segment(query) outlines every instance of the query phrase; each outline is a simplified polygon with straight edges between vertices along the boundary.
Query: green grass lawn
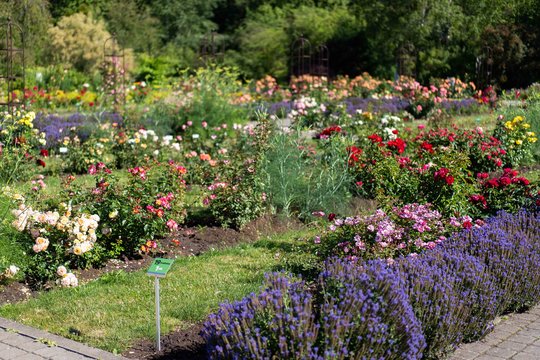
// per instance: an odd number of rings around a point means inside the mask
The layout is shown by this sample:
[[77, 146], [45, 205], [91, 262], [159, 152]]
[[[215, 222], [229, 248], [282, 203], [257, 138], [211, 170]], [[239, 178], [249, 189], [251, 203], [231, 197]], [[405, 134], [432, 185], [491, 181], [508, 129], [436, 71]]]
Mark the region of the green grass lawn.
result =
[[[41, 294], [37, 297], [26, 302], [0, 307], [0, 315], [23, 323], [86, 343], [106, 350], [122, 352], [132, 343], [138, 339], [153, 338], [155, 334], [153, 279], [142, 270], [134, 273], [118, 272], [110, 273], [97, 280], [74, 289], [57, 289]], [[295, 238], [305, 233], [299, 232], [292, 232], [282, 235], [264, 239], [252, 245], [241, 245], [230, 249], [209, 252], [199, 257], [190, 257], [177, 259], [167, 277], [161, 280], [162, 328], [164, 334], [176, 328], [185, 328], [202, 320], [223, 301], [239, 299], [260, 287], [264, 273], [275, 269], [287, 245], [293, 242]]]
[[454, 124], [460, 128], [464, 128], [473, 129], [479, 126], [485, 130], [490, 131], [494, 129], [495, 127], [497, 117], [497, 113], [491, 113], [487, 112], [478, 114], [466, 115], [453, 116], [448, 119], [442, 120], [439, 122], [435, 122], [423, 120], [419, 120], [414, 122], [414, 127], [420, 124], [424, 124], [428, 129], [435, 128], [439, 128], [450, 127]]

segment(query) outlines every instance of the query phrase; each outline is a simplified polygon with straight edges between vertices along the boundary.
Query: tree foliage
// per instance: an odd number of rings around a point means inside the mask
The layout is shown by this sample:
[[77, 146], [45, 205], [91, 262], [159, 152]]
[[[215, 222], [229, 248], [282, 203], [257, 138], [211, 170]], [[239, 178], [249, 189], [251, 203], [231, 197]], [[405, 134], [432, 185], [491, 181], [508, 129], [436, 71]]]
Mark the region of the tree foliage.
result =
[[105, 41], [111, 37], [110, 33], [106, 30], [105, 23], [82, 13], [78, 13], [61, 18], [57, 25], [49, 29], [49, 33], [54, 54], [63, 63], [71, 65], [75, 69], [84, 72], [91, 72], [97, 70], [104, 57], [104, 47]]
[[456, 75], [474, 80], [477, 60], [482, 61], [486, 47], [493, 48], [494, 80], [504, 86], [525, 85], [540, 78], [540, 0], [417, 0], [399, 1], [375, 0], [107, 0], [0, 0], [0, 17], [11, 16], [24, 26], [32, 56], [40, 64], [48, 59], [48, 37], [55, 32], [45, 30], [50, 27], [57, 28], [70, 17], [80, 13], [105, 21], [106, 29], [116, 34], [120, 44], [151, 57], [165, 56], [178, 59], [175, 63], [184, 66], [195, 66], [200, 64], [197, 54], [210, 31], [215, 31], [219, 47], [226, 46], [226, 63], [239, 66], [245, 77], [257, 77], [270, 73], [284, 79], [290, 72], [291, 44], [301, 35], [307, 37], [314, 47], [325, 42], [330, 51], [331, 73], [353, 75], [366, 71], [381, 76], [392, 77], [398, 68], [427, 82], [430, 77]]

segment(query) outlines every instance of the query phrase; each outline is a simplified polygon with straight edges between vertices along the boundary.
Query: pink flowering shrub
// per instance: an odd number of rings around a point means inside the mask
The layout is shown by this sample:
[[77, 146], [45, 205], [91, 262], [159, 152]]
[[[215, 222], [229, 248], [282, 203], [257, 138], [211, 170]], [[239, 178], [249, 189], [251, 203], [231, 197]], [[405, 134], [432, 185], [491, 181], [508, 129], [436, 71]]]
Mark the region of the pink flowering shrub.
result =
[[475, 223], [469, 216], [448, 219], [444, 219], [440, 212], [434, 209], [428, 204], [424, 205], [413, 203], [399, 207], [395, 207], [390, 211], [378, 210], [372, 215], [341, 218], [333, 218], [325, 231], [313, 240], [316, 252], [323, 259], [333, 255], [345, 256], [352, 259], [361, 258], [365, 259], [384, 258], [393, 258], [404, 255], [417, 254], [427, 249], [432, 249], [445, 240], [448, 235], [457, 230], [483, 224], [482, 220]]
[[[149, 252], [158, 248], [158, 239], [167, 233], [178, 229], [179, 224], [183, 222], [185, 215], [184, 199], [185, 193], [185, 183], [183, 179], [187, 171], [184, 167], [171, 161], [167, 163], [153, 162], [143, 166], [138, 166], [128, 169], [129, 178], [126, 184], [119, 182], [114, 173], [101, 163], [90, 166], [89, 173], [95, 176], [95, 187], [88, 191], [79, 191], [74, 198], [74, 203], [91, 212], [99, 215], [102, 220], [99, 233], [102, 257], [106, 259], [123, 255], [132, 256], [138, 252]], [[68, 183], [67, 189], [72, 190]]]
[[208, 195], [203, 199], [203, 203], [208, 209], [213, 219], [223, 226], [228, 226], [239, 229], [262, 214], [266, 206], [266, 195], [264, 191], [264, 184], [262, 179], [261, 168], [265, 152], [268, 146], [268, 139], [270, 128], [268, 120], [262, 119], [256, 128], [247, 130], [240, 141], [241, 145], [237, 147], [237, 151], [231, 160], [223, 164], [220, 172], [212, 184], [207, 187]]

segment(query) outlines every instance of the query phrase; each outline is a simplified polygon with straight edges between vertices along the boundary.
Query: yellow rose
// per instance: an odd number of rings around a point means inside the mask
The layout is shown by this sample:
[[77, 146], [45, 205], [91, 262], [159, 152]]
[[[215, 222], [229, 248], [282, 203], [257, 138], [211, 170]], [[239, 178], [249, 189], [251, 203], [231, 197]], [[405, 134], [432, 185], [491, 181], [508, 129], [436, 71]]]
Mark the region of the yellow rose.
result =
[[532, 138], [528, 138], [528, 142], [533, 143], [535, 143], [538, 139], [535, 137], [530, 137]]
[[520, 139], [516, 140], [515, 142], [517, 145], [521, 145], [522, 144], [522, 140], [518, 140]]
[[76, 255], [81, 255], [83, 252], [81, 246], [78, 245], [73, 248], [73, 253]]
[[512, 130], [514, 129], [514, 126], [512, 122], [508, 121], [504, 124], [504, 125], [507, 129]]

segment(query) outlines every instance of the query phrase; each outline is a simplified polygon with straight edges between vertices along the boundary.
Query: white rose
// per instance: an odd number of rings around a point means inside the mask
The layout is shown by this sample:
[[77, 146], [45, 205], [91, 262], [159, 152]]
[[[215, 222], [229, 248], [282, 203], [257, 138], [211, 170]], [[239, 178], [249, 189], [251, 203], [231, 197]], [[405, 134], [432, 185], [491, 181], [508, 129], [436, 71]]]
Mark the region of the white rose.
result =
[[60, 266], [58, 267], [56, 272], [59, 277], [63, 277], [67, 274], [67, 270], [65, 266]]
[[10, 265], [6, 270], [5, 272], [5, 276], [9, 278], [11, 278], [17, 274], [19, 270], [19, 268], [14, 265]]

